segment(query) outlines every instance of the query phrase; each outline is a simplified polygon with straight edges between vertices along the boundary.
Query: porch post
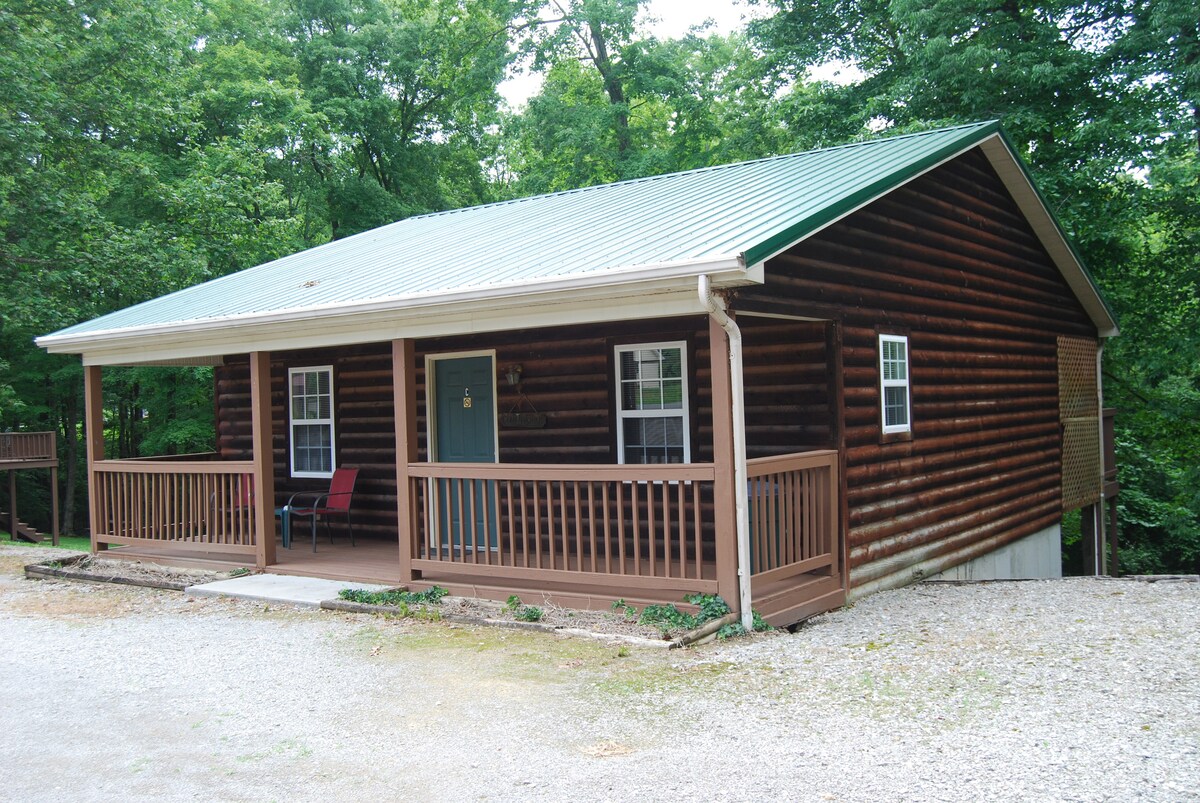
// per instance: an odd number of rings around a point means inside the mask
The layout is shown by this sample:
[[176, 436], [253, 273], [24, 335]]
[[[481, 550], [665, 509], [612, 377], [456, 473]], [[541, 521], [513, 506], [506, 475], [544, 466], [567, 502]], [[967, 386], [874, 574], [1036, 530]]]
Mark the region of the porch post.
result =
[[52, 431], [50, 453], [55, 463], [50, 467], [51, 477], [51, 482], [50, 486], [51, 492], [52, 520], [52, 542], [55, 547], [59, 545], [60, 532], [58, 488], [58, 479], [57, 436], [56, 431]]
[[397, 339], [392, 342], [397, 492], [397, 520], [398, 530], [400, 582], [405, 585], [414, 579], [412, 566], [415, 534], [410, 530], [413, 520], [413, 503], [409, 464], [417, 461], [416, 392], [414, 372], [415, 351], [412, 339]]
[[740, 600], [737, 560], [737, 532], [733, 418], [729, 347], [726, 332], [713, 316], [709, 316], [709, 333], [713, 428], [713, 459], [715, 471], [714, 494], [714, 518], [717, 591], [733, 609], [737, 610]]
[[92, 553], [107, 549], [107, 544], [96, 542], [100, 523], [98, 511], [99, 488], [94, 469], [96, 463], [104, 460], [104, 435], [101, 370], [100, 366], [84, 366], [85, 395], [84, 408], [84, 425], [88, 483], [88, 502], [90, 545]]
[[276, 552], [274, 514], [275, 507], [273, 445], [272, 440], [270, 352], [251, 352], [250, 357], [251, 405], [254, 472], [255, 558], [257, 568], [263, 569], [276, 562]]

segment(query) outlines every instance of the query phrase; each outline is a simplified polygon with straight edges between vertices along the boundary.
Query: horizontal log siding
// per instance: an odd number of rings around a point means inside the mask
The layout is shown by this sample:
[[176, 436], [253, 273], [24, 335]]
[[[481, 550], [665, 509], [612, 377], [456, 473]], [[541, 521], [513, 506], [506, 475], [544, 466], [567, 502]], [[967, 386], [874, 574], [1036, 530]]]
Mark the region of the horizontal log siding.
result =
[[[275, 475], [275, 506], [282, 505], [295, 492], [328, 489], [328, 479], [292, 478], [289, 471], [287, 396], [287, 372], [289, 368], [324, 365], [334, 366], [336, 465], [360, 468], [353, 507], [355, 532], [396, 537], [396, 485], [391, 358], [390, 344], [373, 344], [336, 349], [273, 353], [271, 361], [272, 438]], [[217, 447], [221, 460], [249, 460], [252, 456], [249, 363], [246, 357], [232, 357], [216, 370]]]
[[[691, 318], [554, 328], [417, 341], [415, 345], [419, 460], [427, 460], [424, 357], [494, 348], [499, 375], [496, 395], [498, 412], [537, 411], [547, 418], [543, 429], [498, 428], [501, 463], [603, 465], [617, 461], [613, 400], [613, 347], [618, 344], [680, 340], [690, 343], [692, 450], [693, 462], [712, 462], [712, 412], [707, 321], [698, 316]], [[392, 538], [396, 536], [396, 481], [390, 344], [379, 344], [272, 354], [272, 422], [277, 506], [297, 491], [328, 487], [325, 480], [290, 478], [288, 467], [286, 391], [287, 368], [317, 365], [334, 365], [336, 454], [338, 464], [360, 469], [354, 509], [356, 531]], [[765, 324], [747, 319], [742, 325], [764, 350], [748, 359], [748, 420], [756, 421], [752, 433], [753, 454], [777, 454], [827, 446], [830, 427], [823, 330], [806, 323], [772, 321]], [[222, 460], [248, 460], [252, 450], [248, 358], [236, 355], [216, 370], [218, 449]], [[507, 385], [503, 370], [514, 363], [523, 367], [520, 391]], [[802, 399], [804, 416], [787, 405]], [[706, 509], [706, 540], [711, 538], [711, 516]]]
[[[842, 322], [842, 346], [848, 554], [852, 586], [886, 587], [910, 581], [940, 562], [953, 563], [1036, 532], [1059, 521], [1061, 453], [1057, 403], [1056, 337], [1061, 334], [1095, 337], [1097, 332], [982, 155], [975, 150], [875, 202], [767, 263], [767, 286], [740, 292], [735, 308], [826, 318]], [[910, 336], [913, 434], [910, 441], [882, 442], [877, 337], [880, 331]]]
[[834, 447], [835, 438], [832, 394], [830, 388], [825, 322], [792, 321], [744, 316], [736, 321], [742, 330], [747, 452], [750, 458], [766, 457]]

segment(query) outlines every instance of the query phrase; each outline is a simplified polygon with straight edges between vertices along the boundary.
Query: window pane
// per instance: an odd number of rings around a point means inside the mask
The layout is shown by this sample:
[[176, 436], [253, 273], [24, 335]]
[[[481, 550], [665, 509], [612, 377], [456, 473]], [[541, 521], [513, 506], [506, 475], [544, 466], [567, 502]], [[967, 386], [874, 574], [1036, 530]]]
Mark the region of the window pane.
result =
[[902, 386], [897, 387], [888, 387], [884, 389], [884, 420], [885, 426], [902, 426], [908, 424], [907, 397], [907, 389]]
[[684, 391], [682, 381], [682, 350], [678, 348], [644, 349], [620, 352], [621, 410], [681, 409]]
[[624, 462], [642, 464], [682, 463], [684, 459], [683, 436], [683, 419], [673, 416], [664, 418], [625, 419], [623, 423], [624, 447]]
[[661, 393], [662, 407], [665, 409], [682, 409], [683, 388], [681, 380], [669, 380], [662, 383]]
[[904, 342], [884, 340], [881, 344], [881, 349], [883, 376], [885, 380], [902, 381], [907, 378], [906, 361], [906, 350]]
[[333, 451], [332, 372], [328, 368], [293, 371], [289, 376], [292, 462], [293, 472], [302, 474], [306, 473], [328, 474], [333, 470]]

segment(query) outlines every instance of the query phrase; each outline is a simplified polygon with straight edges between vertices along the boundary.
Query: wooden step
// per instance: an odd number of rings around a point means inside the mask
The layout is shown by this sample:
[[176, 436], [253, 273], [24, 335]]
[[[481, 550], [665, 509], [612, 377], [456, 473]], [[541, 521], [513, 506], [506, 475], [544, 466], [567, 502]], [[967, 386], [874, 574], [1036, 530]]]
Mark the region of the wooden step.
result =
[[13, 541], [20, 540], [31, 543], [39, 543], [44, 541], [46, 536], [40, 533], [34, 528], [24, 522], [17, 520], [14, 528], [8, 513], [0, 511], [0, 522], [5, 526], [15, 530], [9, 535]]

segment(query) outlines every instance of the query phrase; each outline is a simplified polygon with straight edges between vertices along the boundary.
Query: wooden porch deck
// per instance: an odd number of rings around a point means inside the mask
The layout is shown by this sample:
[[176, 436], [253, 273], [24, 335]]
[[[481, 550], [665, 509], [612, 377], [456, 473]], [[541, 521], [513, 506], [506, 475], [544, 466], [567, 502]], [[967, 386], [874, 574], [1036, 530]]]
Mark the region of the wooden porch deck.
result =
[[[528, 604], [552, 604], [584, 610], [608, 610], [618, 598], [636, 606], [681, 602], [682, 593], [647, 589], [631, 590], [621, 584], [618, 575], [610, 585], [594, 586], [582, 591], [576, 583], [465, 573], [457, 566], [453, 572], [424, 571], [421, 580], [407, 584], [416, 591], [439, 585], [454, 595], [503, 601], [514, 593]], [[398, 542], [379, 538], [358, 538], [353, 548], [344, 537], [331, 544], [319, 540], [316, 554], [302, 538], [287, 550], [277, 543], [277, 563], [267, 568], [268, 573], [397, 586], [401, 585]], [[811, 576], [764, 583], [757, 579], [754, 588], [755, 606], [769, 611], [765, 618], [773, 624], [787, 624], [844, 604], [845, 595], [838, 577]], [[254, 566], [244, 555], [130, 545], [110, 548], [101, 556], [171, 565], [225, 571]], [[707, 573], [715, 572], [715, 565], [707, 563]], [[805, 601], [800, 605], [789, 602], [798, 598]]]
[[[596, 587], [582, 593], [577, 585], [569, 582], [533, 581], [520, 578], [499, 578], [482, 573], [425, 571], [421, 580], [407, 584], [413, 590], [422, 590], [438, 584], [455, 595], [503, 601], [515, 593], [528, 603], [547, 602], [582, 609], [608, 609], [618, 597], [636, 605], [679, 602], [682, 594], [669, 592], [657, 593], [644, 591], [632, 594], [621, 586], [617, 576], [611, 585]], [[276, 563], [266, 568], [267, 573], [400, 586], [399, 541], [359, 537], [353, 547], [343, 536], [330, 545], [322, 536], [318, 541], [318, 552], [312, 553], [310, 543], [302, 538], [295, 540], [291, 549], [285, 549], [277, 539]], [[153, 546], [123, 545], [100, 553], [101, 557], [142, 561], [167, 565], [226, 571], [242, 568], [253, 568], [253, 560], [244, 554]], [[715, 566], [708, 566], [708, 574], [715, 572]]]
[[[293, 542], [292, 548], [286, 550], [277, 540], [276, 563], [267, 568], [267, 573], [314, 577], [352, 582], [398, 585], [400, 580], [399, 567], [399, 546], [397, 541], [358, 537], [353, 548], [343, 536], [332, 545], [326, 540], [319, 540], [317, 553], [312, 552], [311, 543], [302, 538]], [[101, 552], [99, 556], [223, 571], [254, 567], [254, 556], [215, 550], [173, 549], [168, 546], [123, 545]]]

